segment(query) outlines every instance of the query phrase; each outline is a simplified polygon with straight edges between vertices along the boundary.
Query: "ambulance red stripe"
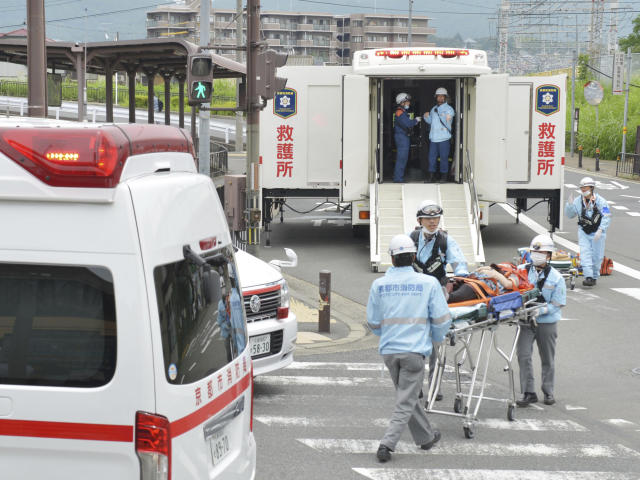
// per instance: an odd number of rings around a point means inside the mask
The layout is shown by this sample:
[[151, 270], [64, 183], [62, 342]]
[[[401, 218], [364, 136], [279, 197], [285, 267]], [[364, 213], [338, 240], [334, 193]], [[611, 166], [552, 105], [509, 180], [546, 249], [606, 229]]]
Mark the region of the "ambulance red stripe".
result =
[[243, 291], [243, 296], [251, 295], [255, 295], [259, 294], [266, 293], [278, 290], [281, 288], [281, 285], [274, 285], [274, 286], [262, 288], [262, 289]]
[[133, 442], [133, 426], [129, 425], [117, 425], [59, 422], [39, 421], [4, 419], [0, 419], [0, 435], [5, 436], [14, 436], [48, 438], [103, 441], [124, 442]]
[[198, 410], [171, 423], [170, 429], [171, 437], [175, 438], [202, 424], [202, 423], [219, 412], [236, 398], [240, 396], [251, 384], [251, 373], [247, 373], [243, 378], [222, 394]]

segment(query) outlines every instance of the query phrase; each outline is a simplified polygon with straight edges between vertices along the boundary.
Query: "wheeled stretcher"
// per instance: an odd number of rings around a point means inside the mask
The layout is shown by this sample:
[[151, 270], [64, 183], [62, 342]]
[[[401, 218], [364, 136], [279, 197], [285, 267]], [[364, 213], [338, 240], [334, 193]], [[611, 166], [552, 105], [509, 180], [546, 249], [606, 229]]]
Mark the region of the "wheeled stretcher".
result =
[[[463, 418], [463, 430], [466, 438], [474, 438], [474, 426], [483, 399], [507, 403], [507, 419], [513, 422], [516, 403], [515, 381], [512, 363], [521, 327], [534, 321], [535, 311], [545, 304], [537, 301], [540, 292], [535, 288], [524, 292], [516, 291], [493, 297], [486, 303], [480, 303], [474, 306], [450, 307], [452, 323], [445, 342], [435, 352], [437, 356], [436, 365], [427, 395], [426, 412]], [[509, 379], [509, 398], [493, 398], [485, 395], [486, 379], [491, 356], [493, 349], [507, 362], [504, 369]], [[454, 349], [453, 359], [456, 387], [453, 412], [434, 409], [434, 402], [440, 388], [446, 364], [447, 346]], [[513, 328], [512, 344], [506, 352], [498, 344], [496, 332], [501, 327]], [[461, 371], [466, 364], [471, 374], [471, 378], [468, 384], [463, 386]], [[472, 341], [479, 335], [477, 344]]]

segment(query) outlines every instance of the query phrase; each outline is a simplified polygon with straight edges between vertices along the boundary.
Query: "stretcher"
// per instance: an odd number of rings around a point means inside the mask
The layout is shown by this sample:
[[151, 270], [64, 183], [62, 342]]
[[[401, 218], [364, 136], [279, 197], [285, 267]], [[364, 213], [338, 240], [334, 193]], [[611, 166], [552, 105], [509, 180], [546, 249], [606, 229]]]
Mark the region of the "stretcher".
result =
[[[573, 290], [575, 287], [577, 277], [582, 274], [582, 270], [579, 259], [579, 255], [562, 251], [558, 251], [553, 254], [551, 261], [548, 263], [562, 275], [569, 288]], [[526, 263], [529, 249], [525, 247], [518, 249], [519, 263]]]
[[[450, 307], [452, 322], [444, 343], [436, 349], [436, 365], [427, 395], [426, 412], [462, 418], [464, 435], [469, 439], [474, 438], [474, 428], [482, 401], [491, 400], [507, 403], [507, 419], [513, 422], [516, 403], [515, 379], [512, 364], [521, 327], [535, 322], [536, 311], [545, 304], [536, 302], [540, 292], [535, 288], [524, 292], [511, 292], [491, 298], [487, 304], [483, 302], [473, 306]], [[509, 384], [509, 398], [495, 398], [487, 396], [485, 392], [488, 369], [493, 349], [507, 362], [504, 371], [508, 374]], [[446, 364], [447, 347], [454, 349], [453, 359], [456, 387], [456, 393], [453, 406], [453, 412], [434, 409], [434, 402], [440, 388]], [[513, 332], [511, 347], [505, 351], [500, 347], [496, 335], [497, 329], [510, 327]], [[470, 382], [463, 387], [461, 376], [462, 368], [465, 364], [471, 374]], [[477, 345], [472, 341], [479, 335]]]

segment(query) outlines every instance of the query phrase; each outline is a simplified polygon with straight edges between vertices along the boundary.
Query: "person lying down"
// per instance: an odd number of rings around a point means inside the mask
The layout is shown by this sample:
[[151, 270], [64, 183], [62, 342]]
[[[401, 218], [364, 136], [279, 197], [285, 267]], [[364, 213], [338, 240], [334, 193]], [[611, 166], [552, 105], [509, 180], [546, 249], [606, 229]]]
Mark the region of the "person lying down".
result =
[[450, 279], [445, 286], [447, 303], [452, 304], [471, 301], [486, 296], [486, 297], [495, 296], [514, 291], [533, 288], [526, 279], [526, 269], [518, 270], [513, 264], [493, 264], [490, 266], [480, 266], [467, 277], [454, 277]]

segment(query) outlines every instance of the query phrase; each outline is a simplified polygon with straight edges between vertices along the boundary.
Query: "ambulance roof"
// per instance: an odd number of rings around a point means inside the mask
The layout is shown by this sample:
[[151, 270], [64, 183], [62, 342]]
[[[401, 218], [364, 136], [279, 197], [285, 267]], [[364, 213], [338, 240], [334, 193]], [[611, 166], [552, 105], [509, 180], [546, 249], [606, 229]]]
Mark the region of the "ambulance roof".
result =
[[409, 49], [405, 48], [389, 48], [355, 51], [353, 59], [353, 73], [375, 76], [472, 76], [492, 73], [488, 65], [486, 52], [481, 50], [449, 48], [422, 48], [418, 47]]

